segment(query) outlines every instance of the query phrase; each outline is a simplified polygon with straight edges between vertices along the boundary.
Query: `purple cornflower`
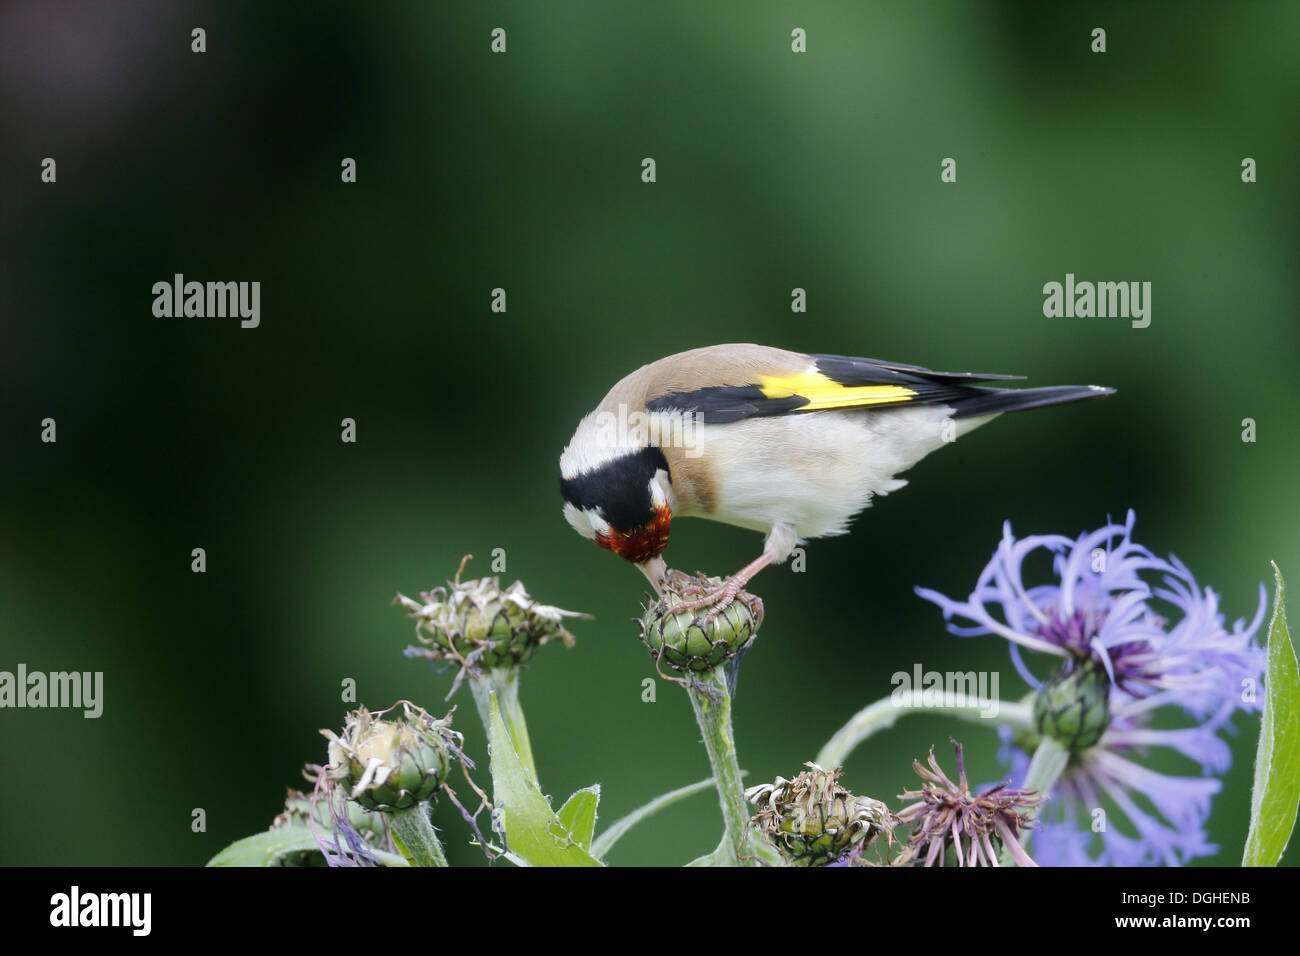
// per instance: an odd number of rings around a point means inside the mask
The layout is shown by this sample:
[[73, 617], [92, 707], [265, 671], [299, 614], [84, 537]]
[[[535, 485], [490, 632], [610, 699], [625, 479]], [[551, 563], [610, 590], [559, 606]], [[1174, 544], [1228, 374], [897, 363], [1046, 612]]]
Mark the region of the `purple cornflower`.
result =
[[[1015, 540], [1007, 523], [1002, 540], [967, 601], [956, 601], [921, 587], [916, 593], [942, 608], [945, 619], [964, 618], [971, 626], [948, 625], [959, 636], [994, 633], [1009, 640], [1016, 670], [1037, 690], [1043, 686], [1022, 657], [1022, 648], [1062, 658], [1057, 675], [1100, 665], [1109, 678], [1105, 729], [1097, 743], [1075, 753], [1044, 808], [1044, 827], [1035, 838], [1034, 858], [1042, 865], [1181, 863], [1216, 851], [1207, 841], [1204, 826], [1219, 781], [1208, 776], [1228, 769], [1231, 751], [1218, 733], [1237, 709], [1254, 710], [1265, 657], [1253, 640], [1268, 603], [1261, 583], [1259, 608], [1249, 626], [1239, 619], [1228, 632], [1214, 591], [1200, 588], [1189, 570], [1172, 555], [1165, 561], [1131, 539], [1135, 516], [1131, 510], [1124, 525], [1112, 523], [1075, 541], [1055, 534]], [[1200, 765], [1203, 777], [1174, 777], [1153, 771], [1128, 758], [1154, 747], [1170, 748]], [[1026, 588], [1021, 575], [1025, 558], [1040, 548], [1052, 553], [1056, 582]], [[1179, 708], [1197, 722], [1177, 729], [1153, 729], [1151, 715], [1160, 708]], [[1004, 758], [1012, 760], [1013, 780], [1022, 780], [1028, 758], [1006, 732]], [[1134, 832], [1123, 834], [1113, 820], [1098, 828], [1103, 798], [1126, 817]], [[1102, 835], [1099, 856], [1090, 854], [1093, 827]], [[1141, 574], [1161, 575], [1162, 586], [1148, 585]], [[1152, 604], [1157, 600], [1177, 616], [1173, 621]]]

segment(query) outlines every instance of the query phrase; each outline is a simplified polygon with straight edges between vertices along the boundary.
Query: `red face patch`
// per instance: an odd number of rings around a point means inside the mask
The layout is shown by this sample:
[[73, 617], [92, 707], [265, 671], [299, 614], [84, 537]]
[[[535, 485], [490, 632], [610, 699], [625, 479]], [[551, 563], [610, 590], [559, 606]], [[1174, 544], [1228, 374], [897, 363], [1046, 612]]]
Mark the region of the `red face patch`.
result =
[[639, 563], [659, 555], [665, 548], [668, 542], [671, 519], [671, 511], [666, 505], [656, 509], [655, 517], [647, 524], [627, 532], [611, 528], [608, 535], [597, 535], [594, 540], [600, 546], [634, 563]]

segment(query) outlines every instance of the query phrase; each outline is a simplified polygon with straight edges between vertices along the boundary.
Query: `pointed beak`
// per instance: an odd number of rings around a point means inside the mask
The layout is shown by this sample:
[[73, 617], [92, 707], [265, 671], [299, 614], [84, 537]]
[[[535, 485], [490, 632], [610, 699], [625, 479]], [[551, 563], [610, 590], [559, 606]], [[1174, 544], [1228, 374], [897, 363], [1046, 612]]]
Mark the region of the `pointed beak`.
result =
[[656, 595], [662, 596], [664, 582], [667, 571], [666, 563], [660, 554], [644, 561], [635, 563], [646, 577], [654, 589]]

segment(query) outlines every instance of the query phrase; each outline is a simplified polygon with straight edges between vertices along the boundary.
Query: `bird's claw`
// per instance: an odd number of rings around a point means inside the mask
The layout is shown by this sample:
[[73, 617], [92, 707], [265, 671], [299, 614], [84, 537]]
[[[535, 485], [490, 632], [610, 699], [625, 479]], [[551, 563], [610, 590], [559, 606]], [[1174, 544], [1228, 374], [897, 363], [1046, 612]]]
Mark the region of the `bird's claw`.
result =
[[682, 601], [673, 607], [674, 613], [705, 608], [709, 609], [701, 620], [697, 614], [696, 620], [702, 627], [708, 628], [716, 617], [734, 602], [740, 591], [740, 582], [733, 578], [729, 578], [716, 588], [700, 597]]

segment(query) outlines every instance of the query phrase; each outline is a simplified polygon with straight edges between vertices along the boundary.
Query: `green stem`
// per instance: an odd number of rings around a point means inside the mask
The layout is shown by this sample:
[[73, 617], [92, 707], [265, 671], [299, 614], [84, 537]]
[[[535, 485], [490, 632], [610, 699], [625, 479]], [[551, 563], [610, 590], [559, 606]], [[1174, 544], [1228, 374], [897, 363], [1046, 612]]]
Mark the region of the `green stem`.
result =
[[[1046, 799], [1069, 763], [1070, 753], [1068, 749], [1057, 741], [1049, 737], [1043, 737], [1032, 757], [1025, 778], [1023, 789], [1036, 791]], [[1005, 846], [1002, 851], [1000, 861], [1002, 866], [1015, 866], [1014, 862]], [[1033, 831], [1026, 828], [1021, 842], [1027, 851]], [[1026, 817], [1026, 827], [1031, 826], [1038, 814], [1036, 808], [1030, 810]]]
[[742, 859], [746, 854], [752, 858], [755, 854], [754, 841], [749, 841], [747, 851], [745, 845], [750, 826], [737, 759], [731, 722], [731, 700], [723, 668], [719, 667], [688, 682], [686, 686], [703, 738], [713, 771], [724, 823], [724, 834], [721, 843], [711, 856], [715, 865], [737, 866], [758, 861]]
[[991, 727], [1006, 725], [1018, 731], [1031, 731], [1034, 727], [1032, 708], [1029, 704], [982, 698], [953, 706], [925, 706], [922, 691], [914, 691], [908, 695], [892, 695], [868, 706], [857, 713], [830, 739], [817, 756], [816, 762], [827, 770], [842, 765], [853, 749], [877, 732], [889, 728], [904, 714], [923, 713], [948, 714], [973, 723], [987, 722]]
[[471, 678], [469, 682], [485, 731], [490, 735], [490, 697], [495, 693], [502, 717], [510, 733], [520, 760], [535, 782], [538, 778], [523, 710], [519, 702], [519, 672], [517, 668], [499, 668], [486, 671], [482, 676]]
[[444, 852], [428, 817], [429, 808], [427, 803], [420, 803], [416, 807], [401, 811], [390, 812], [388, 816], [393, 838], [399, 850], [412, 866], [429, 867], [448, 867]]

